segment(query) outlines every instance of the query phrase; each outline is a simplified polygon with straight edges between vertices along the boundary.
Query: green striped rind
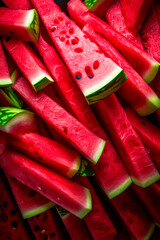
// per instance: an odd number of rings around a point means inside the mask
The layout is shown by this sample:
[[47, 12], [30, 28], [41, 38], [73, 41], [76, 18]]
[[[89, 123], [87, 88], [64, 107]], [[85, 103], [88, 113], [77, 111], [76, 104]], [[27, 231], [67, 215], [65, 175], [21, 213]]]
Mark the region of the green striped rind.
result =
[[10, 74], [12, 82], [14, 83], [21, 75], [20, 71], [16, 68], [12, 71], [11, 72]]
[[89, 162], [90, 161], [88, 161], [84, 159], [81, 160], [81, 165], [78, 173], [76, 174], [79, 176], [85, 176], [89, 177], [90, 176], [94, 176], [95, 174]]
[[107, 195], [109, 199], [111, 199], [117, 196], [123, 192], [131, 185], [132, 181], [130, 177], [129, 177], [121, 184], [117, 186], [119, 187], [117, 187], [111, 191], [110, 192], [106, 192], [104, 188], [103, 189], [106, 194]]
[[146, 236], [145, 235], [143, 239], [145, 240], [149, 240], [153, 233], [155, 229], [155, 224], [152, 224], [149, 230], [147, 235]]
[[30, 35], [33, 40], [33, 41], [37, 42], [39, 38], [40, 31], [39, 24], [39, 17], [37, 12], [36, 9], [31, 9], [33, 10], [28, 10], [29, 13], [27, 18], [26, 23], [27, 28]]
[[148, 70], [148, 71], [145, 72], [142, 77], [147, 83], [150, 83], [156, 76], [159, 70], [159, 68], [160, 64], [158, 62], [154, 61], [154, 62]]
[[88, 159], [94, 164], [96, 164], [101, 156], [105, 146], [106, 142], [105, 140], [102, 140], [100, 143], [96, 152], [92, 158], [93, 159]]
[[90, 8], [91, 12], [95, 12], [94, 11], [101, 3], [105, 1], [106, 0], [85, 0], [84, 3], [88, 8], [89, 10]]
[[86, 192], [86, 204], [85, 208], [84, 208], [80, 211], [77, 213], [75, 213], [76, 216], [82, 219], [83, 218], [92, 210], [92, 199], [91, 194], [89, 189], [85, 188]]
[[29, 211], [27, 211], [21, 212], [24, 219], [25, 219], [36, 216], [37, 215], [46, 211], [56, 205], [54, 204], [56, 203], [50, 202], [44, 205]]
[[4, 90], [4, 95], [8, 101], [9, 101], [12, 106], [18, 108], [22, 108], [23, 103], [22, 100], [21, 101], [19, 97], [11, 87], [7, 87], [9, 88], [4, 88], [2, 91]]
[[11, 78], [7, 78], [3, 79], [5, 78], [0, 78], [0, 87], [8, 87], [12, 85], [14, 83]]
[[145, 177], [145, 179], [142, 183], [142, 180], [141, 182], [136, 179], [135, 178], [131, 176], [132, 180], [136, 185], [140, 187], [145, 188], [151, 185], [156, 182], [160, 179], [160, 175], [157, 170], [157, 173], [152, 176], [151, 177], [146, 179]]
[[69, 171], [67, 175], [70, 179], [71, 178], [79, 171], [81, 164], [81, 159], [80, 154], [74, 161], [73, 165], [72, 165], [70, 170]]
[[16, 115], [20, 113], [25, 112], [25, 110], [15, 108], [9, 107], [0, 107], [0, 126], [2, 126], [6, 125], [9, 121], [11, 119]]
[[124, 72], [121, 68], [117, 67], [117, 72], [116, 70], [114, 71], [109, 75], [100, 83], [95, 86], [92, 87], [84, 91], [83, 92], [85, 96], [86, 97], [89, 104], [93, 104], [105, 98], [118, 90], [123, 84], [127, 79], [127, 78]]
[[151, 114], [156, 111], [156, 110], [160, 108], [160, 100], [156, 94], [154, 94], [144, 105], [143, 107], [134, 109], [140, 116], [147, 116]]
[[63, 217], [70, 215], [68, 214], [72, 214], [70, 212], [58, 205], [56, 205], [56, 208], [61, 218], [65, 218]]
[[41, 78], [37, 78], [32, 81], [32, 86], [36, 92], [39, 92], [40, 91], [53, 82], [53, 79], [49, 77], [49, 74], [48, 76], [44, 76]]

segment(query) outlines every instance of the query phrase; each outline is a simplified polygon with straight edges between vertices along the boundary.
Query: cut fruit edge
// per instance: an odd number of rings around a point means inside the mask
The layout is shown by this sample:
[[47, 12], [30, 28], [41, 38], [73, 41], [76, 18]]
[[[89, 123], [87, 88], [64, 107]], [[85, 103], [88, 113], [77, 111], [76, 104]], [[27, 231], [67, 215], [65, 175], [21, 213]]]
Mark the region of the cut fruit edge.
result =
[[147, 235], [145, 237], [144, 235], [144, 240], [149, 240], [153, 233], [155, 229], [155, 224], [152, 224], [149, 230]]
[[40, 33], [39, 26], [39, 17], [37, 11], [34, 9], [30, 10], [27, 10], [31, 13], [29, 13], [26, 21], [26, 25], [29, 33], [32, 39], [37, 42], [39, 38]]
[[92, 209], [92, 200], [91, 193], [89, 189], [85, 188], [86, 190], [86, 194], [87, 198], [86, 203], [86, 208], [79, 211], [76, 216], [77, 216], [81, 219], [83, 219]]
[[160, 65], [157, 61], [156, 63], [154, 62], [148, 70], [148, 71], [145, 72], [142, 76], [142, 77], [149, 85], [150, 81], [151, 83], [152, 81], [156, 76], [159, 70]]
[[1, 79], [0, 77], [0, 87], [6, 87], [10, 86], [14, 83], [11, 78], [5, 78]]
[[102, 141], [100, 143], [98, 148], [96, 152], [92, 158], [93, 159], [88, 159], [94, 164], [96, 164], [100, 158], [102, 154], [105, 147], [106, 141], [102, 139]]
[[136, 179], [133, 177], [131, 177], [133, 182], [138, 186], [144, 188], [145, 188], [151, 185], [156, 182], [160, 179], [160, 174], [158, 173], [158, 169], [157, 172], [154, 176], [148, 177], [150, 178], [144, 179], [146, 180], [142, 182], [141, 180], [141, 182]]

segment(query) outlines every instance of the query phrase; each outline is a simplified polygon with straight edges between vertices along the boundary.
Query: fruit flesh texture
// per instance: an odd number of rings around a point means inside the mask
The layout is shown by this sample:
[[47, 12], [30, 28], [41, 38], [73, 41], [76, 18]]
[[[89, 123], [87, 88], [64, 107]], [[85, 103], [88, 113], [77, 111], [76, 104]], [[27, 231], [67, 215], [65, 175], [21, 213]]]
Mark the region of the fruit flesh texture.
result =
[[[58, 204], [77, 216], [82, 218], [92, 209], [91, 195], [89, 190], [74, 182], [68, 179], [33, 161], [19, 153], [13, 150], [7, 149], [1, 155], [0, 165], [10, 176], [14, 177], [21, 182], [36, 191], [40, 193], [54, 203]], [[10, 160], [8, 163], [8, 158]], [[21, 171], [21, 175], [19, 174]], [[27, 177], [30, 176], [30, 178]]]
[[99, 0], [101, 1], [97, 0], [93, 1], [91, 0], [85, 0], [84, 3], [88, 8], [92, 12], [97, 16], [101, 18], [102, 17], [109, 6], [111, 4], [112, 0], [104, 1], [106, 0]]
[[83, 31], [89, 35], [93, 41], [94, 41], [99, 45], [106, 55], [110, 57], [119, 65], [124, 69], [128, 78], [127, 80], [123, 85], [118, 91], [118, 93], [126, 102], [130, 104], [130, 105], [138, 114], [143, 116], [148, 115], [157, 110], [160, 106], [160, 100], [156, 94], [132, 67], [121, 55], [106, 39], [101, 37], [99, 34], [95, 33], [93, 29], [88, 25], [86, 25], [83, 29]]

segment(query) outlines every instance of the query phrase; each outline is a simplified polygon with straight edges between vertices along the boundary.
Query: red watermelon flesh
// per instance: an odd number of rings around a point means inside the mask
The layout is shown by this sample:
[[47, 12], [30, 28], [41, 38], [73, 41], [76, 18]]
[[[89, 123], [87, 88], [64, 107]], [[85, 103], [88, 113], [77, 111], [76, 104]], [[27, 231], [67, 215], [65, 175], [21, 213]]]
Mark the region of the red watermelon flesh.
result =
[[33, 9], [33, 7], [30, 2], [29, 0], [22, 0], [24, 1], [18, 0], [13, 0], [15, 1], [11, 0], [3, 0], [3, 1], [8, 8], [16, 9], [20, 9], [25, 10]]
[[57, 215], [55, 215], [55, 212], [51, 210], [49, 210], [47, 211], [29, 219], [28, 218], [28, 222], [36, 239], [37, 240], [41, 239], [46, 240], [64, 240], [65, 238], [62, 231], [61, 227], [58, 221], [57, 220]]
[[10, 9], [5, 7], [1, 7], [0, 10], [0, 36], [6, 36], [18, 38], [25, 41], [29, 41], [34, 42], [38, 40], [39, 36], [39, 17], [35, 9], [27, 10], [15, 9], [17, 10]]
[[[64, 14], [52, 0], [42, 1], [36, 1], [32, 0], [32, 2], [36, 8], [57, 50], [66, 64], [70, 71], [73, 77], [77, 82], [83, 93], [87, 99], [90, 104], [99, 100], [109, 95], [114, 92], [125, 82], [126, 78], [124, 73], [122, 69], [117, 66], [112, 60], [108, 58], [103, 54], [99, 54], [99, 48], [92, 42], [88, 39], [85, 38], [84, 34], [79, 27]], [[46, 9], [50, 9], [51, 10], [46, 12]]]
[[46, 125], [42, 119], [37, 115], [35, 115], [37, 125], [38, 131], [38, 133], [42, 136], [49, 138], [51, 138], [51, 137], [48, 130]]
[[6, 142], [6, 135], [4, 133], [0, 132], [0, 154], [2, 154], [5, 148]]
[[22, 218], [19, 212], [19, 210], [14, 199], [10, 189], [5, 180], [1, 170], [0, 175], [0, 236], [1, 240], [5, 240], [9, 239], [13, 240], [17, 239], [22, 240], [29, 240], [32, 238], [31, 237], [26, 229]]
[[132, 32], [137, 33], [140, 29], [149, 10], [153, 2], [153, 0], [138, 0], [140, 1], [134, 0], [129, 0], [131, 1], [125, 0], [120, 0], [122, 11], [122, 13], [124, 17], [126, 22], [127, 28], [131, 30]]
[[1, 101], [0, 102], [0, 106], [11, 107], [13, 106], [11, 100], [10, 99], [5, 92], [1, 89], [0, 90], [0, 97]]
[[[87, 127], [100, 137], [107, 141], [103, 153], [95, 167], [92, 165], [102, 187], [110, 199], [123, 191], [130, 185], [131, 181], [125, 169], [121, 160], [112, 145], [106, 133], [102, 129], [86, 101], [78, 86], [65, 66], [57, 54], [55, 50], [52, 46], [43, 29], [40, 35], [39, 42], [38, 40], [37, 45], [40, 51], [44, 61], [56, 83], [60, 93], [63, 95], [63, 99], [71, 113], [78, 119]], [[53, 133], [53, 140], [55, 137], [55, 133]]]
[[[9, 41], [6, 40], [8, 39], [3, 39], [3, 42], [7, 50], [15, 62], [20, 71], [27, 81], [28, 81], [35, 91], [39, 91], [41, 90], [53, 81], [53, 80], [50, 76], [45, 67], [33, 51], [29, 46], [28, 43], [25, 43], [18, 40], [13, 39], [9, 39]], [[22, 54], [23, 51], [23, 56]]]
[[58, 206], [57, 209], [58, 212], [69, 234], [71, 238], [71, 239], [82, 240], [84, 239], [88, 240], [92, 240], [92, 238], [88, 229], [85, 223], [82, 219], [80, 219], [74, 215], [70, 213], [64, 209]]
[[18, 206], [24, 219], [32, 217], [45, 211], [54, 206], [55, 204], [48, 199], [44, 197], [44, 196], [40, 194], [13, 178], [8, 175], [7, 176], [8, 180], [14, 196], [16, 200]]
[[156, 224], [160, 226], [160, 209], [159, 205], [160, 201], [160, 183], [159, 181], [144, 189], [141, 188], [135, 185], [133, 185], [133, 188], [141, 200], [144, 204], [147, 210], [152, 217]]
[[92, 12], [96, 15], [101, 18], [101, 16], [102, 18], [105, 12], [108, 8], [112, 2], [114, 0], [93, 0], [95, 1], [89, 0], [85, 0], [84, 3], [88, 8]]
[[128, 108], [127, 107], [126, 112], [128, 118], [135, 130], [138, 134], [143, 142], [150, 156], [157, 168], [160, 173], [160, 129], [151, 123], [148, 119], [140, 117], [130, 109]]
[[123, 85], [118, 91], [118, 94], [135, 110], [138, 114], [143, 116], [148, 115], [157, 110], [160, 106], [160, 100], [156, 94], [132, 67], [121, 55], [107, 40], [96, 33], [94, 31], [89, 25], [86, 25], [83, 29], [83, 31], [89, 35], [93, 41], [95, 41], [101, 48], [107, 56], [111, 57], [113, 61], [114, 61], [124, 69], [128, 78], [126, 82]]
[[69, 178], [72, 178], [78, 171], [80, 167], [81, 159], [80, 154], [74, 150], [66, 147], [61, 144], [60, 143], [39, 135], [40, 134], [34, 133], [25, 133], [23, 134], [16, 134], [12, 139], [9, 135], [8, 138], [9, 145], [31, 158], [52, 169], [60, 174]]
[[112, 240], [115, 238], [116, 232], [116, 231], [111, 221], [99, 199], [95, 191], [87, 178], [87, 177], [76, 176], [75, 178], [74, 176], [74, 180], [83, 186], [88, 188], [89, 189], [90, 189], [92, 197], [92, 210], [84, 218], [84, 220], [94, 240]]
[[142, 187], [146, 187], [157, 181], [160, 177], [160, 176], [157, 170], [149, 156], [141, 140], [138, 135], [133, 128], [127, 117], [124, 110], [118, 101], [115, 95], [112, 95], [100, 102], [95, 104], [94, 107], [98, 118], [104, 128], [109, 134], [119, 153], [124, 162], [127, 169], [133, 181], [137, 185]]
[[1, 41], [0, 42], [0, 74], [1, 72], [0, 77], [0, 87], [4, 87], [12, 85], [13, 83], [11, 79], [8, 67], [6, 60], [5, 55], [2, 48]]
[[103, 151], [105, 145], [105, 141], [97, 136], [88, 129], [64, 109], [51, 99], [41, 92], [37, 94], [31, 89], [27, 82], [23, 78], [19, 78], [16, 82], [13, 87], [37, 113], [41, 118], [45, 120], [45, 122], [49, 125], [54, 129], [55, 129], [71, 144], [79, 151], [90, 160], [94, 163], [97, 163]]
[[[132, 66], [139, 74], [141, 76], [145, 79], [145, 81], [149, 83], [150, 82], [154, 79], [158, 71], [159, 67], [159, 65], [157, 61], [144, 51], [140, 49], [134, 44], [127, 39], [119, 33], [117, 32], [110, 26], [105, 22], [93, 14], [89, 12], [86, 13], [87, 9], [79, 14], [78, 15], [79, 11], [77, 13], [77, 8], [84, 9], [79, 5], [83, 5], [83, 3], [79, 0], [70, 0], [68, 3], [68, 10], [72, 18], [73, 15], [74, 16], [76, 17], [73, 19], [76, 23], [81, 25], [90, 24], [96, 32], [102, 35], [121, 53]], [[72, 16], [72, 12], [74, 12], [74, 13]]]
[[105, 14], [105, 17], [107, 21], [113, 28], [114, 29], [118, 32], [124, 36], [138, 47], [144, 50], [141, 38], [140, 37], [138, 32], [136, 35], [135, 35], [127, 29], [127, 28], [124, 17], [123, 18], [120, 2], [120, 0], [113, 0], [111, 5], [110, 6], [107, 10]]
[[55, 172], [32, 160], [13, 150], [7, 149], [1, 154], [0, 165], [8, 174], [34, 190], [40, 193], [51, 201], [52, 201], [79, 217], [82, 218], [91, 210], [92, 206], [91, 195], [89, 190], [74, 182], [60, 175]]
[[155, 226], [147, 214], [143, 206], [139, 201], [139, 200], [131, 188], [128, 188], [128, 189], [118, 196], [111, 200], [114, 207], [121, 220], [125, 227], [131, 238], [132, 239], [138, 240], [143, 239], [149, 239], [154, 231]]

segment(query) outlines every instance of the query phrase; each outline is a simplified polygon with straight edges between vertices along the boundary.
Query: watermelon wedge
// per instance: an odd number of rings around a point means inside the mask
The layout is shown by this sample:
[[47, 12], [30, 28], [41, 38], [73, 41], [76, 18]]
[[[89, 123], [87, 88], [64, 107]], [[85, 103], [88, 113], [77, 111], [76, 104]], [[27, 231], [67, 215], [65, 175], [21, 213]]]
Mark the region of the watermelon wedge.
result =
[[160, 173], [160, 129], [151, 123], [148, 119], [140, 117], [134, 113], [131, 109], [128, 108], [125, 110], [128, 118], [135, 130], [138, 134], [143, 142], [150, 156], [157, 168]]
[[[122, 69], [115, 64], [112, 60], [108, 58], [103, 54], [99, 52], [99, 48], [87, 38], [85, 38], [84, 34], [75, 23], [68, 18], [52, 0], [42, 1], [36, 1], [32, 0], [32, 3], [36, 8], [47, 30], [49, 35], [57, 50], [66, 64], [70, 71], [73, 77], [77, 82], [83, 93], [87, 99], [90, 104], [100, 100], [100, 99], [104, 98], [114, 92], [126, 81], [126, 77]], [[50, 9], [46, 14], [46, 9]]]
[[122, 11], [122, 13], [124, 17], [126, 22], [127, 28], [131, 30], [132, 32], [137, 33], [140, 29], [149, 10], [153, 2], [153, 0], [139, 0], [141, 1], [133, 0], [128, 1], [126, 0], [120, 0]]
[[[0, 166], [11, 176], [15, 178], [24, 184], [40, 193], [51, 201], [55, 202], [80, 218], [82, 218], [91, 210], [92, 206], [91, 196], [89, 190], [74, 182], [68, 179], [33, 161], [19, 153], [13, 150], [7, 149], [1, 155], [0, 162]], [[18, 173], [21, 172], [21, 174]]]
[[3, 0], [3, 1], [7, 7], [13, 9], [17, 9], [28, 10], [33, 9], [33, 7], [30, 2], [29, 0], [22, 0], [24, 1], [18, 0], [14, 0], [16, 1], [10, 0]]
[[55, 204], [46, 198], [42, 195], [33, 190], [15, 179], [7, 175], [7, 178], [11, 188], [14, 196], [22, 215], [24, 219], [32, 217], [46, 211], [47, 210], [54, 206]]
[[99, 17], [103, 17], [103, 15], [108, 8], [112, 2], [112, 0], [104, 1], [106, 0], [93, 0], [95, 1], [89, 0], [85, 0], [84, 3], [90, 11]]
[[72, 214], [59, 206], [56, 206], [56, 208], [69, 234], [71, 238], [72, 239], [81, 240], [83, 239], [92, 240], [92, 238], [88, 229], [86, 226], [85, 222], [81, 219]]
[[157, 225], [160, 226], [160, 209], [159, 205], [160, 201], [160, 183], [159, 181], [144, 189], [141, 188], [135, 185], [133, 185], [133, 189], [134, 189], [138, 196], [144, 204], [147, 210], [150, 214]]
[[72, 178], [78, 171], [80, 167], [81, 159], [80, 154], [74, 150], [72, 149], [67, 148], [58, 142], [51, 140], [36, 133], [25, 133], [23, 134], [14, 134], [14, 137], [12, 137], [8, 136], [8, 143], [9, 143], [11, 147], [13, 147], [22, 153], [31, 158], [34, 159], [44, 165], [47, 166], [60, 174], [69, 178]]
[[1, 72], [0, 77], [0, 87], [4, 87], [12, 85], [13, 83], [11, 79], [8, 67], [6, 60], [5, 55], [2, 48], [1, 41], [0, 42], [0, 74]]
[[[85, 4], [83, 8], [82, 7], [83, 3], [79, 0], [70, 0], [68, 3], [68, 10], [71, 17], [76, 17], [72, 19], [76, 22], [76, 23], [82, 25], [80, 26], [87, 24], [91, 25], [96, 32], [102, 35], [121, 53], [132, 66], [147, 83], [151, 82], [155, 77], [158, 71], [159, 67], [159, 63], [144, 51], [143, 51], [137, 47], [127, 39], [119, 33], [114, 30], [106, 23], [93, 14], [86, 10], [84, 10]], [[81, 15], [79, 9], [77, 13], [77, 11], [78, 8], [82, 10]]]
[[[35, 91], [39, 91], [41, 90], [53, 81], [53, 80], [50, 76], [45, 67], [41, 62], [34, 52], [31, 49], [27, 43], [22, 42], [18, 40], [11, 39], [8, 41], [7, 39], [3, 39], [3, 42], [7, 50], [15, 62], [22, 74], [31, 85]], [[23, 51], [23, 56], [22, 54]]]
[[106, 55], [110, 57], [120, 66], [124, 69], [128, 78], [126, 82], [123, 85], [118, 91], [118, 93], [121, 97], [123, 99], [140, 115], [144, 116], [148, 115], [157, 110], [160, 106], [160, 100], [156, 94], [131, 66], [109, 42], [98, 34], [94, 32], [94, 30], [88, 25], [86, 25], [83, 29], [83, 31], [89, 35], [93, 41], [94, 41], [99, 45]]
[[96, 114], [105, 130], [108, 132], [120, 155], [125, 164], [130, 176], [135, 184], [142, 187], [146, 187], [157, 181], [160, 177], [160, 176], [157, 170], [149, 156], [139, 137], [133, 128], [126, 115], [124, 110], [117, 99], [115, 95], [112, 95], [107, 98], [95, 104], [94, 109], [95, 107]]
[[103, 151], [105, 145], [105, 141], [97, 136], [88, 129], [64, 109], [51, 99], [41, 92], [40, 91], [37, 95], [30, 87], [26, 81], [22, 77], [16, 81], [16, 82], [13, 88], [17, 91], [42, 119], [44, 119], [47, 124], [58, 131], [60, 135], [61, 135], [71, 144], [86, 157], [90, 160], [95, 164], [96, 164], [100, 157]]
[[37, 132], [37, 128], [35, 119], [35, 115], [34, 113], [29, 111], [16, 108], [8, 107], [0, 107], [0, 130], [11, 134], [17, 134], [17, 132], [21, 133], [32, 132]]
[[147, 214], [143, 206], [139, 201], [139, 200], [132, 189], [128, 188], [127, 190], [122, 193], [122, 194], [111, 200], [114, 207], [121, 220], [130, 236], [131, 239], [139, 240], [142, 239], [149, 240], [154, 231], [155, 227], [155, 226]]
[[123, 18], [122, 11], [120, 1], [121, 0], [113, 0], [106, 12], [105, 15], [105, 17], [110, 26], [112, 26], [114, 30], [115, 30], [121, 34], [133, 43], [137, 45], [136, 46], [144, 50], [144, 49], [141, 38], [140, 37], [139, 33], [135, 34], [137, 35], [134, 34], [130, 31], [127, 28], [124, 17]]
[[0, 10], [0, 36], [7, 36], [19, 38], [23, 40], [28, 41], [34, 42], [38, 40], [39, 36], [39, 17], [35, 9], [27, 10], [21, 10], [19, 9], [15, 10], [3, 7], [1, 7]]

